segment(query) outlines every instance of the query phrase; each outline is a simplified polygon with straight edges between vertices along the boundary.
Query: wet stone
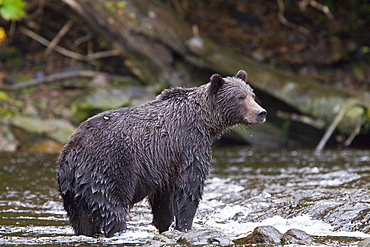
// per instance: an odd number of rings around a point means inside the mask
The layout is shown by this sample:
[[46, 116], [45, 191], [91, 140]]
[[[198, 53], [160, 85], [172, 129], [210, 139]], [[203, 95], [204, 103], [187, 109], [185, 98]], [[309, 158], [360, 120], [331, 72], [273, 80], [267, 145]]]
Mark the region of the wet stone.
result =
[[161, 243], [164, 244], [172, 244], [170, 245], [177, 244], [182, 245], [203, 246], [207, 245], [218, 246], [232, 246], [235, 244], [231, 240], [229, 235], [217, 230], [211, 229], [197, 229], [186, 232], [172, 231], [168, 231], [156, 236], [152, 239], [155, 241], [149, 245]]
[[311, 245], [312, 243], [312, 237], [304, 231], [297, 229], [290, 229], [284, 234], [281, 241], [283, 245], [295, 244], [302, 245]]
[[358, 246], [361, 247], [370, 247], [370, 238], [365, 239], [364, 241], [360, 242]]
[[232, 246], [233, 244], [229, 236], [220, 231], [211, 229], [202, 229], [198, 230], [188, 231], [177, 240], [177, 243], [182, 244], [201, 245], [205, 245], [210, 244], [218, 246]]
[[[176, 230], [171, 230], [169, 231], [164, 232], [161, 234], [157, 234], [159, 235], [154, 236], [153, 240], [159, 242], [167, 244], [176, 244], [178, 238], [179, 239], [184, 233], [181, 232]], [[151, 242], [150, 244], [152, 244]]]
[[259, 227], [256, 227], [252, 233], [246, 237], [240, 239], [234, 240], [234, 243], [238, 245], [249, 244], [280, 244], [283, 234], [281, 233], [275, 228], [271, 226], [263, 226]]

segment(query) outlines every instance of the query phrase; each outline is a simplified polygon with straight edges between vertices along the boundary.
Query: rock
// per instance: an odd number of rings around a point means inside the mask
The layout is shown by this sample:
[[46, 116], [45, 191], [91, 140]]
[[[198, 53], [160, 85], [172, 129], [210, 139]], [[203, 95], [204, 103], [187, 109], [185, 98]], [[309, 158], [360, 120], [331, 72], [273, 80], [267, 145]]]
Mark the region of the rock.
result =
[[85, 100], [90, 108], [106, 110], [116, 108], [118, 108], [125, 105], [128, 105], [130, 101], [130, 97], [127, 95], [125, 95], [125, 90], [123, 89], [102, 89], [92, 94], [87, 96]]
[[62, 143], [66, 142], [71, 134], [74, 132], [75, 128], [71, 123], [66, 120], [62, 119], [43, 119], [36, 117], [19, 116], [15, 116], [12, 120], [11, 124], [20, 129], [24, 130], [29, 133], [32, 134], [45, 135], [50, 138]]
[[162, 236], [168, 239], [174, 239], [175, 241], [183, 235], [184, 235], [184, 233], [177, 230], [168, 230], [170, 231], [166, 231], [159, 235], [157, 236]]
[[60, 151], [63, 147], [63, 143], [61, 143], [51, 139], [44, 139], [46, 140], [41, 140], [34, 143], [29, 143], [31, 144], [21, 146], [20, 150], [23, 151], [33, 152], [52, 153], [56, 153]]
[[7, 125], [0, 125], [0, 151], [12, 152], [16, 150], [19, 144], [19, 143], [16, 138]]
[[89, 117], [103, 111], [113, 109], [119, 108], [125, 106], [138, 106], [145, 103], [149, 102], [155, 98], [155, 94], [149, 91], [139, 87], [135, 86], [129, 86], [122, 88], [103, 88], [99, 89], [93, 93], [79, 99], [73, 103], [71, 107], [75, 110], [74, 119], [77, 122], [81, 122], [85, 120]]
[[[233, 243], [228, 235], [220, 231], [212, 229], [197, 229], [185, 232], [173, 231], [167, 231], [153, 238], [153, 239], [157, 245], [159, 241], [163, 244], [168, 245], [187, 245], [191, 246], [196, 245], [203, 246], [207, 245], [220, 246], [233, 246]], [[152, 243], [149, 244], [152, 245]]]
[[[153, 239], [155, 242], [159, 242], [163, 244], [174, 245], [177, 243], [177, 239], [179, 239], [185, 233], [175, 230], [171, 230], [164, 232], [161, 234], [156, 235]], [[150, 246], [154, 245], [154, 243], [150, 242], [148, 246]]]
[[105, 75], [101, 74], [96, 76], [90, 81], [89, 86], [90, 87], [107, 88], [109, 87], [109, 84]]
[[282, 240], [281, 240], [283, 245], [295, 244], [302, 245], [312, 245], [312, 239], [310, 235], [303, 231], [298, 229], [290, 229], [283, 235]]
[[199, 229], [195, 230], [189, 231], [183, 234], [177, 241], [178, 244], [199, 245], [207, 245], [211, 244], [217, 246], [232, 246], [233, 244], [229, 236], [224, 233], [223, 232], [211, 229]]
[[237, 239], [233, 241], [236, 245], [255, 244], [280, 244], [283, 234], [281, 233], [275, 228], [271, 226], [259, 226], [261, 227], [256, 227], [252, 233], [246, 237], [239, 239]]
[[363, 241], [359, 243], [358, 247], [370, 247], [370, 238], [368, 238]]
[[139, 87], [133, 86], [129, 86], [131, 87], [123, 88], [103, 89], [96, 92], [86, 98], [86, 100], [90, 105], [93, 108], [99, 109], [106, 110], [117, 108], [124, 106], [137, 106], [150, 101], [154, 99], [155, 95], [148, 91]]
[[63, 146], [75, 129], [75, 128], [71, 123], [66, 120], [62, 119], [42, 119], [37, 117], [19, 116], [15, 116], [11, 121], [12, 129], [11, 127], [12, 132], [15, 136], [18, 142], [20, 150], [24, 151], [39, 152], [45, 152], [52, 153], [59, 152]]

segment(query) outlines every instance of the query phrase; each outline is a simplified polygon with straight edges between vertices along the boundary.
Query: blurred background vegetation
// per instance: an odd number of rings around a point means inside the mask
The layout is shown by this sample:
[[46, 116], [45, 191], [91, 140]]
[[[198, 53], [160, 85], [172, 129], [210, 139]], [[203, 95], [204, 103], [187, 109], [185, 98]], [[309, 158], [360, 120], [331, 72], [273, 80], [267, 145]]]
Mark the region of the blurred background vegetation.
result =
[[369, 148], [370, 98], [370, 2], [363, 0], [334, 1], [294, 0], [242, 1], [230, 0], [199, 1], [195, 0], [54, 0], [0, 0], [0, 150], [5, 151], [25, 150], [30, 151], [57, 152], [80, 122], [101, 111], [124, 106], [136, 106], [151, 100], [164, 88], [176, 86], [196, 86], [207, 83], [212, 73], [219, 73], [225, 76], [235, 74], [240, 68], [248, 72], [248, 82], [255, 88], [258, 102], [268, 110], [268, 121], [260, 126], [236, 128], [218, 142], [251, 145], [257, 148], [316, 147], [321, 140], [321, 148], [326, 145], [332, 147], [345, 146]]

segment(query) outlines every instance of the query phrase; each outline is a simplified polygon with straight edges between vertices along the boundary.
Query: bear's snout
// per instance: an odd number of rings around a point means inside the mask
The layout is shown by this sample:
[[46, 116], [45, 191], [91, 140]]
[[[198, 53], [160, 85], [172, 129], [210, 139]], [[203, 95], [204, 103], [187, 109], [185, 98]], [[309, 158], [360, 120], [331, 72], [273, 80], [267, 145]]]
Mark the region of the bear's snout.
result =
[[257, 120], [260, 122], [264, 122], [266, 118], [267, 112], [265, 109], [259, 109], [261, 110], [257, 110], [255, 114], [256, 114]]

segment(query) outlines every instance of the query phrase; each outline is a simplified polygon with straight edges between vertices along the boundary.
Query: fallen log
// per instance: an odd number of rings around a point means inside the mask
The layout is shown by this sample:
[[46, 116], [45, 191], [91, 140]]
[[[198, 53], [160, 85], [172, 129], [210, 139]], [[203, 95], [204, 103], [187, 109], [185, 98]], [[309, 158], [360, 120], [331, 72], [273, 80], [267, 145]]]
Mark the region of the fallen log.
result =
[[[361, 102], [361, 106], [355, 105], [345, 113], [337, 128], [342, 134], [349, 135], [358, 127], [358, 123], [369, 124], [370, 96], [364, 93], [352, 93], [325, 86], [311, 79], [299, 77], [289, 72], [275, 69], [252, 60], [233, 51], [219, 46], [216, 42], [206, 38], [206, 29], [196, 33], [193, 27], [161, 2], [157, 0], [104, 1], [100, 0], [60, 0], [78, 13], [91, 27], [97, 34], [102, 36], [111, 43], [114, 48], [119, 49], [125, 58], [125, 65], [142, 80], [152, 83], [158, 81], [166, 81], [173, 85], [181, 85], [189, 78], [191, 78], [190, 72], [178, 64], [185, 64], [194, 67], [200, 70], [217, 72], [226, 75], [232, 75], [239, 69], [245, 69], [248, 73], [249, 84], [284, 102], [304, 115], [323, 121], [328, 127], [340, 110], [355, 101]], [[369, 131], [363, 127], [362, 132]]]
[[[363, 108], [370, 109], [370, 96], [363, 94], [353, 94], [322, 85], [311, 79], [299, 77], [289, 72], [278, 70], [256, 62], [232, 51], [219, 46], [204, 35], [195, 33], [191, 25], [187, 23], [161, 2], [156, 0], [107, 1], [92, 0], [61, 0], [82, 16], [86, 21], [97, 33], [102, 34], [116, 46], [120, 48], [126, 57], [126, 65], [140, 77], [153, 83], [153, 80], [180, 80], [176, 76], [176, 59], [182, 58], [188, 63], [201, 69], [208, 69], [226, 75], [234, 74], [240, 67], [247, 71], [250, 84], [259, 89], [295, 108], [301, 113], [324, 121], [328, 126], [338, 113], [340, 109], [354, 101], [363, 102], [361, 107], [354, 107], [346, 113], [338, 127], [341, 132], [348, 135], [355, 129], [359, 121], [370, 122], [369, 116], [363, 113]], [[153, 67], [147, 70], [148, 61]], [[152, 76], [152, 71], [156, 76]]]

